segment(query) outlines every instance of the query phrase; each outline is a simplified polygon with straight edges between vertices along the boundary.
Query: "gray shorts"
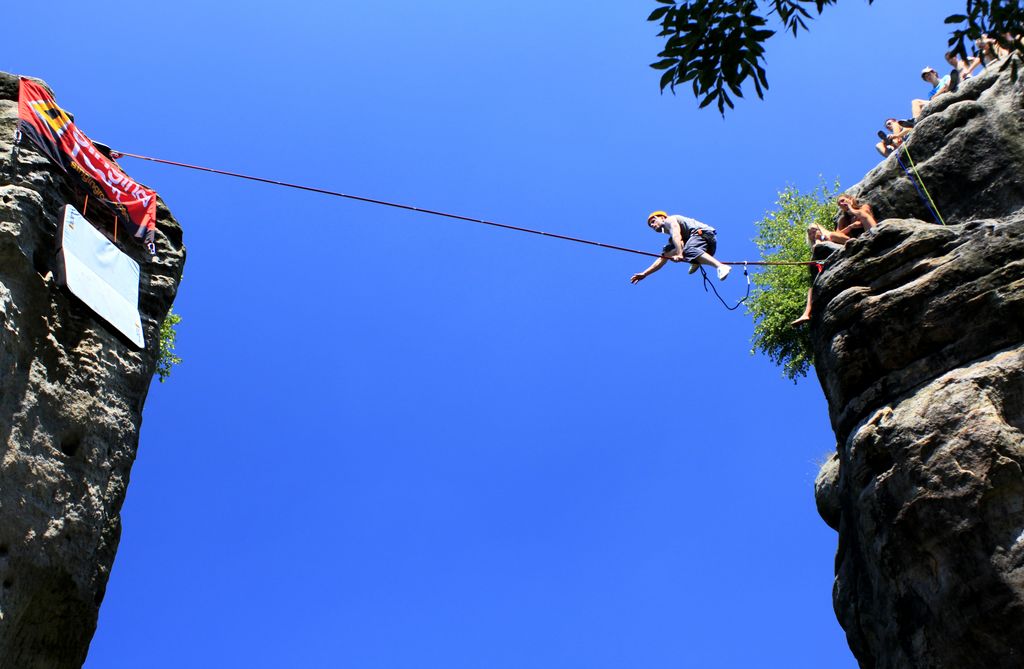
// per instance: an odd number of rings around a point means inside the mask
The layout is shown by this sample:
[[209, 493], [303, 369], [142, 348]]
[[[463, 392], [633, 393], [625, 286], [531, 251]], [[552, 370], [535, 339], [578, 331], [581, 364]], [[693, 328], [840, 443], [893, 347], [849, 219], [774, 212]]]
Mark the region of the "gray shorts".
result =
[[[695, 231], [684, 244], [683, 253], [684, 260], [688, 262], [694, 262], [701, 254], [706, 253], [713, 256], [717, 248], [716, 237], [714, 232], [703, 231], [699, 234]], [[670, 243], [663, 248], [663, 253], [670, 254], [675, 252], [674, 244]]]

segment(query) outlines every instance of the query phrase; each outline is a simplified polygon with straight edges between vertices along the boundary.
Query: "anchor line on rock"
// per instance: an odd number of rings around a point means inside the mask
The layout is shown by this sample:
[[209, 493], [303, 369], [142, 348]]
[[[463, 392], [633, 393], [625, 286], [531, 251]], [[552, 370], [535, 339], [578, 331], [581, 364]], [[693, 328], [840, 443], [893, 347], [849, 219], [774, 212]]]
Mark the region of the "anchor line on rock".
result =
[[[911, 170], [906, 167], [899, 155], [900, 151], [896, 153], [897, 160], [928, 210], [933, 216], [935, 220], [943, 225], [946, 225], [923, 181], [910, 154], [909, 149], [905, 142], [900, 148], [901, 151], [905, 152], [913, 170], [913, 177], [911, 174]], [[920, 182], [920, 188], [917, 186]]]

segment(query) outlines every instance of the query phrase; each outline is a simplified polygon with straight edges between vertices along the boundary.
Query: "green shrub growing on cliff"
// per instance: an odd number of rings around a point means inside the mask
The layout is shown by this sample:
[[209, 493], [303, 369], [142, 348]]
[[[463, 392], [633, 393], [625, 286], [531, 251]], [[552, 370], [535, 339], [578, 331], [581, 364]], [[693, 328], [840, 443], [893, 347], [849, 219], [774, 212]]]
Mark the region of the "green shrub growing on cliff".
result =
[[[810, 341], [807, 327], [793, 327], [789, 324], [803, 312], [811, 276], [806, 266], [771, 266], [753, 276], [751, 298], [745, 303], [755, 322], [751, 353], [761, 352], [782, 368], [784, 376], [794, 381], [805, 375], [812, 365]], [[806, 240], [806, 228], [814, 222], [831, 229], [838, 210], [833, 199], [840, 193], [838, 180], [831, 188], [823, 181], [817, 188], [807, 193], [802, 193], [794, 187], [788, 187], [779, 193], [776, 207], [756, 223], [758, 234], [754, 241], [759, 250], [761, 259], [767, 261], [810, 261], [810, 249]]]
[[176, 338], [175, 326], [181, 321], [180, 315], [174, 313], [172, 308], [168, 313], [160, 327], [160, 349], [156, 372], [161, 383], [169, 377], [173, 366], [182, 362], [181, 358], [174, 354]]

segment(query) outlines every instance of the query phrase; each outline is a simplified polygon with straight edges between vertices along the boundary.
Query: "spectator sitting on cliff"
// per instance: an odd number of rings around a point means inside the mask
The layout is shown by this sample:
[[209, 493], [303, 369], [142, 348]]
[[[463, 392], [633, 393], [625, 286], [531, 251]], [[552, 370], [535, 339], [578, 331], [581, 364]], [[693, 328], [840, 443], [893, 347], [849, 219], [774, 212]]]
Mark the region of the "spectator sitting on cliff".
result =
[[922, 70], [921, 78], [933, 86], [928, 95], [928, 100], [916, 99], [912, 100], [912, 115], [915, 120], [920, 116], [924, 107], [928, 102], [936, 97], [949, 91], [951, 83], [950, 74], [940, 78], [935, 70], [931, 67], [927, 67]]
[[663, 211], [655, 211], [648, 216], [647, 223], [652, 230], [669, 234], [670, 240], [663, 249], [663, 256], [657, 259], [642, 272], [632, 275], [630, 282], [635, 284], [662, 268], [669, 259], [675, 262], [685, 261], [691, 263], [689, 273], [695, 273], [700, 263], [715, 266], [719, 280], [724, 280], [732, 269], [712, 256], [717, 247], [715, 229], [697, 220], [677, 215], [669, 215]]
[[983, 33], [981, 37], [975, 41], [979, 57], [983, 65], [986, 67], [1009, 54], [1008, 50], [1002, 47], [997, 40], [991, 37], [987, 33]]
[[808, 243], [812, 248], [817, 242], [826, 241], [844, 245], [851, 239], [866, 231], [873, 229], [877, 224], [870, 205], [866, 204], [861, 205], [853, 195], [843, 194], [837, 198], [836, 203], [840, 210], [835, 223], [835, 230], [831, 231], [816, 223], [810, 225], [807, 229]]
[[848, 228], [856, 229], [855, 224], [859, 224], [860, 229], [866, 232], [870, 232], [878, 225], [869, 204], [860, 204], [853, 195], [843, 194], [838, 197], [836, 202], [841, 211], [836, 222], [837, 231]]
[[[831, 242], [842, 246], [855, 237], [874, 228], [877, 224], [870, 206], [866, 204], [860, 205], [853, 195], [844, 194], [837, 197], [837, 204], [840, 209], [840, 213], [836, 220], [835, 231], [830, 231], [818, 224], [811, 224], [807, 230], [807, 240], [812, 249], [818, 242]], [[789, 324], [795, 327], [810, 321], [811, 316], [813, 284], [808, 290], [803, 314]]]
[[885, 126], [891, 134], [887, 135], [881, 131], [877, 132], [881, 140], [874, 146], [883, 157], [888, 156], [902, 144], [911, 131], [914, 125], [914, 120], [899, 120], [892, 118], [886, 120]]
[[1003, 34], [1003, 39], [1006, 46], [1006, 53], [1009, 54], [1013, 50], [1021, 51], [1024, 50], [1024, 35], [1007, 32]]
[[974, 70], [981, 65], [981, 59], [976, 56], [973, 56], [966, 60], [960, 58], [955, 52], [951, 51], [945, 54], [946, 62], [956, 71], [961, 82], [966, 80], [973, 76]]

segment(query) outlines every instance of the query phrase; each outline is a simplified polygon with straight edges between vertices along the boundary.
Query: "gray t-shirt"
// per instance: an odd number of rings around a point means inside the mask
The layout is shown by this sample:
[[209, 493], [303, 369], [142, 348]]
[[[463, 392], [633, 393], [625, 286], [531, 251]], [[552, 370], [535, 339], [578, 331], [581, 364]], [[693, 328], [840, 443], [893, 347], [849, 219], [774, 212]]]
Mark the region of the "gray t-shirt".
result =
[[[690, 237], [694, 230], [699, 229], [714, 234], [716, 229], [695, 219], [678, 215], [672, 215], [667, 217], [663, 225], [663, 231], [670, 236], [670, 242], [666, 246], [666, 251], [670, 250], [673, 246], [672, 237], [673, 228], [678, 229], [682, 240], [684, 244]], [[677, 250], [682, 253], [682, 248]]]

